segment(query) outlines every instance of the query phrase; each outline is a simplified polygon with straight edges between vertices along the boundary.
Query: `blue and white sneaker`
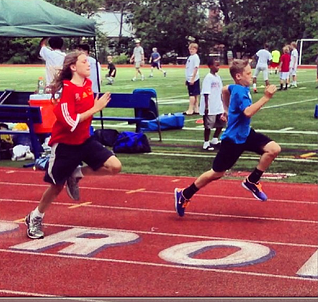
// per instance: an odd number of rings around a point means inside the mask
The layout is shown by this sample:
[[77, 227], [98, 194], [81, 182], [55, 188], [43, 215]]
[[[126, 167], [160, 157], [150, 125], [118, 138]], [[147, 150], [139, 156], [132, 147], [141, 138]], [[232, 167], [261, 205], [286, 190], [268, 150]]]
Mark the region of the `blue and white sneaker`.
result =
[[255, 198], [261, 201], [266, 201], [267, 199], [267, 198], [266, 194], [262, 191], [262, 187], [260, 183], [259, 182], [255, 183], [252, 183], [246, 178], [244, 182], [242, 182], [242, 184], [243, 188], [244, 188], [252, 193]]
[[174, 191], [175, 203], [175, 209], [177, 213], [180, 217], [182, 217], [184, 216], [185, 208], [189, 205], [190, 201], [191, 200], [186, 200], [183, 195], [183, 190], [181, 189], [176, 188]]

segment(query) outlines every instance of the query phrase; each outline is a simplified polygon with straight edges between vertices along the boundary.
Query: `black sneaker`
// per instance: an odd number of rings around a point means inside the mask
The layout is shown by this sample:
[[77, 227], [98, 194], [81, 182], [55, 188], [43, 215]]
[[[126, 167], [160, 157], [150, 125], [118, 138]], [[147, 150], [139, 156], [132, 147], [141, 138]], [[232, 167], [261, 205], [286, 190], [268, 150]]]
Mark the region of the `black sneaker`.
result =
[[81, 178], [79, 177], [72, 177], [72, 176], [67, 179], [66, 188], [66, 190], [70, 198], [76, 201], [79, 201], [80, 199], [79, 188], [78, 184]]
[[29, 213], [25, 218], [25, 223], [27, 226], [27, 236], [32, 239], [40, 239], [44, 238], [44, 233], [42, 230], [42, 218], [40, 217], [36, 217], [31, 220], [30, 215]]

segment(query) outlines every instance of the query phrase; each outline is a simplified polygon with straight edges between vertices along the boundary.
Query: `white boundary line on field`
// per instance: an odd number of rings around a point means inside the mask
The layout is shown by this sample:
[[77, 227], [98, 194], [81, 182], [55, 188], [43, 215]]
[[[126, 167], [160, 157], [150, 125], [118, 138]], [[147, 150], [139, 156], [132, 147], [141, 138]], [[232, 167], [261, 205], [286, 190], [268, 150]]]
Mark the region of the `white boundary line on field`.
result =
[[261, 110], [264, 109], [269, 109], [281, 107], [293, 105], [303, 103], [315, 101], [318, 101], [318, 97], [316, 98], [301, 101], [297, 101], [288, 103], [280, 104], [269, 106], [265, 106], [261, 108]]
[[[180, 153], [173, 153], [155, 152], [151, 152], [149, 153], [145, 153], [145, 157], [147, 155], [160, 156], [189, 157], [194, 158], [192, 157], [199, 158], [214, 158], [216, 155], [216, 153], [211, 153], [206, 155], [204, 154], [200, 154]], [[314, 159], [304, 158], [296, 158], [282, 157], [279, 157], [275, 158], [275, 161], [286, 162], [293, 162], [314, 163], [318, 163], [318, 160]], [[251, 156], [242, 156], [241, 155], [240, 160], [259, 160], [259, 157]]]
[[[318, 145], [317, 144], [307, 143], [279, 143], [278, 141], [279, 145], [294, 146], [298, 146], [296, 147], [302, 146], [317, 147], [318, 149]], [[199, 140], [193, 139], [173, 139], [165, 138], [164, 141], [181, 142], [187, 142], [202, 143], [202, 139], [197, 139]], [[153, 138], [151, 138], [151, 141], [159, 141], [159, 139]]]

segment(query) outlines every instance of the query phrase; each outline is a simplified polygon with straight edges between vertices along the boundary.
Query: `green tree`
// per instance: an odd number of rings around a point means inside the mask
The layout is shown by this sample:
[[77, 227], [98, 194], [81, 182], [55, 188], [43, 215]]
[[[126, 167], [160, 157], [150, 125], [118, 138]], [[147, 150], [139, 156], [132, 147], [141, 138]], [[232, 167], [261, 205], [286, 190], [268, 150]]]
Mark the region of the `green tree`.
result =
[[199, 42], [204, 40], [204, 34], [202, 29], [206, 27], [207, 16], [200, 1], [186, 0], [159, 0], [151, 1], [135, 0], [131, 8], [133, 15], [132, 22], [136, 37], [142, 40], [142, 44], [145, 49], [146, 53], [150, 54], [152, 47], [156, 46], [161, 53], [175, 53], [181, 56], [189, 55], [187, 49], [189, 40]]
[[227, 48], [247, 54], [254, 54], [265, 42], [269, 42], [272, 47], [279, 48], [288, 43], [307, 36], [317, 37], [317, 2], [310, 0], [294, 0], [282, 1], [270, 0], [266, 1], [244, 0], [212, 0], [206, 2], [219, 8], [221, 13], [224, 25], [223, 30], [222, 41]]

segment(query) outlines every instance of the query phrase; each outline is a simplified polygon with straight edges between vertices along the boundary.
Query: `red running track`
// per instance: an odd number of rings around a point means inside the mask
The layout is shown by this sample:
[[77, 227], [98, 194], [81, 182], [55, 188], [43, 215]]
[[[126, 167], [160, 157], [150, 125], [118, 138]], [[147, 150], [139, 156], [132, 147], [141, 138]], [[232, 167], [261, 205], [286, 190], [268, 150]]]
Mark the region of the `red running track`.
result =
[[0, 296], [17, 296], [124, 297], [318, 297], [318, 291], [318, 227], [317, 185], [263, 182], [263, 187], [269, 197], [269, 201], [263, 203], [256, 200], [235, 180], [221, 180], [213, 183], [200, 191], [193, 199], [183, 218], [178, 217], [174, 210], [173, 191], [175, 187], [186, 187], [195, 178], [123, 174], [113, 177], [85, 177], [80, 184], [82, 198], [80, 203], [72, 202], [63, 191], [46, 214], [44, 221], [45, 240], [31, 240], [27, 238], [23, 217], [36, 207], [41, 196], [47, 185], [42, 180], [43, 172], [23, 169], [0, 168], [0, 261], [1, 265], [0, 284]]

